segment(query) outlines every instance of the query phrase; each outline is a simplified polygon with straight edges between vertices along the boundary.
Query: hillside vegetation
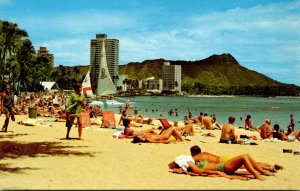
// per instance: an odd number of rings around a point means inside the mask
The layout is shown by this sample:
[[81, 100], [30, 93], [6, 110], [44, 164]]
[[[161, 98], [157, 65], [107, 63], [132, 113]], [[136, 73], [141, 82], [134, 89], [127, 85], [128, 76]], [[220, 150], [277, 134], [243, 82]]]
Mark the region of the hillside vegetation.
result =
[[[148, 60], [141, 62], [132, 62], [125, 65], [119, 65], [119, 75], [127, 75], [132, 80], [141, 80], [149, 77], [162, 78], [162, 68], [165, 61], [169, 61], [171, 65], [182, 65], [182, 90], [190, 94], [209, 94], [218, 95], [222, 94], [227, 95], [240, 95], [263, 96], [300, 96], [300, 87], [292, 84], [285, 84], [274, 80], [266, 76], [255, 71], [250, 70], [240, 65], [232, 55], [228, 54], [223, 54], [221, 55], [213, 55], [203, 60], [191, 61], [183, 61], [179, 60], [175, 61], [160, 59], [152, 60]], [[82, 81], [90, 66], [75, 66], [73, 67], [67, 67], [63, 71], [61, 67], [60, 70], [65, 72], [58, 72], [57, 76], [63, 77], [68, 76], [73, 80]], [[60, 87], [63, 87], [68, 84], [66, 80], [58, 80], [58, 83], [63, 82]]]
[[[191, 61], [169, 61], [171, 65], [181, 65], [182, 69], [182, 89], [189, 93], [204, 94], [226, 94], [249, 95], [299, 95], [300, 89], [299, 87], [294, 85], [281, 83], [255, 71], [250, 70], [240, 65], [232, 55], [228, 54], [223, 54], [221, 55], [213, 55], [203, 60]], [[149, 77], [162, 78], [162, 67], [165, 60], [163, 59], [158, 59], [156, 60], [147, 60], [143, 62], [128, 63], [127, 65], [121, 65], [119, 68], [119, 74], [127, 74], [130, 79], [136, 79], [141, 80]]]

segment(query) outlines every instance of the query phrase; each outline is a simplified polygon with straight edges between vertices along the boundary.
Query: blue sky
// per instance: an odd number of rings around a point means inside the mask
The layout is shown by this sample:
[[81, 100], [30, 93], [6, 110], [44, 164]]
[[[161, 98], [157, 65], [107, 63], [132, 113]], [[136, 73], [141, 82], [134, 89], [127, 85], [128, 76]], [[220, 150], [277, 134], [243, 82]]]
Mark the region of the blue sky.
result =
[[66, 66], [83, 65], [88, 65], [90, 57], [90, 40], [95, 38], [97, 33], [107, 34], [109, 38], [115, 38], [120, 40], [120, 53], [119, 57], [121, 65], [130, 62], [141, 62], [145, 60], [163, 58], [169, 60], [183, 60], [192, 61], [204, 59], [214, 54], [231, 53], [241, 65], [249, 69], [256, 71], [281, 82], [300, 85], [300, 1], [284, 0], [158, 0], [0, 0], [0, 19], [16, 23], [21, 28], [26, 30], [36, 49], [45, 45], [55, 57], [55, 66], [62, 65]]

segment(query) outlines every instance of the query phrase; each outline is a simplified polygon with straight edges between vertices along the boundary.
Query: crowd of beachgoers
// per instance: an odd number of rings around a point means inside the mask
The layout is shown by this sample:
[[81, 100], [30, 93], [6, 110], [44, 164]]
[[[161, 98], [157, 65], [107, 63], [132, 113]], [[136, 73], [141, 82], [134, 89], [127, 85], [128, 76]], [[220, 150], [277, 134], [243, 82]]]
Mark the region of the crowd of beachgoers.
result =
[[[110, 128], [116, 128], [121, 125], [124, 128], [116, 134], [117, 138], [128, 138], [132, 139], [132, 143], [140, 143], [144, 142], [153, 143], [165, 143], [189, 141], [188, 136], [195, 136], [195, 128], [206, 130], [212, 130], [221, 131], [219, 142], [229, 144], [257, 144], [253, 140], [258, 140], [275, 139], [289, 142], [300, 141], [299, 135], [300, 131], [294, 131], [294, 119], [292, 114], [287, 132], [283, 133], [280, 129], [279, 125], [275, 124], [272, 129], [270, 119], [266, 119], [264, 123], [257, 128], [253, 127], [250, 114], [245, 120], [245, 130], [254, 131], [258, 131], [260, 136], [238, 136], [235, 132], [236, 127], [234, 126], [235, 116], [230, 116], [227, 123], [222, 125], [217, 123], [216, 116], [213, 114], [209, 115], [205, 113], [201, 112], [196, 116], [192, 116], [191, 112], [188, 112], [187, 116], [183, 119], [181, 124], [170, 122], [163, 118], [147, 118], [138, 112], [137, 107], [131, 109], [127, 102], [124, 108], [120, 106], [120, 119], [115, 119], [114, 125], [110, 124]], [[175, 161], [168, 164], [173, 173], [183, 173], [193, 175], [218, 176], [234, 179], [247, 180], [248, 177], [232, 175], [240, 169], [245, 168], [255, 179], [264, 180], [264, 176], [274, 175], [279, 170], [283, 170], [282, 166], [277, 164], [273, 165], [255, 161], [251, 155], [246, 154], [235, 156], [228, 156], [224, 157], [215, 155], [201, 151], [200, 147], [194, 146], [191, 150], [191, 156], [182, 155], [178, 156]], [[44, 117], [52, 117], [61, 122], [65, 120], [68, 128], [68, 119], [66, 119], [67, 100], [71, 98], [71, 93], [53, 92], [44, 93], [24, 93], [18, 97], [14, 97], [14, 103], [13, 111], [15, 115], [28, 115], [30, 108], [36, 108], [37, 116]], [[101, 127], [106, 127], [101, 124], [105, 122], [104, 110], [100, 106], [89, 107], [86, 103], [83, 107], [83, 111], [88, 112], [90, 119], [95, 118], [91, 124]], [[145, 124], [150, 124], [157, 120], [161, 123], [157, 128], [150, 127], [148, 128], [138, 129], [135, 127], [141, 127]], [[201, 134], [210, 137], [215, 137], [215, 133]], [[78, 122], [73, 120], [70, 127]], [[19, 124], [25, 124], [22, 120]], [[81, 138], [81, 131], [78, 137]]]

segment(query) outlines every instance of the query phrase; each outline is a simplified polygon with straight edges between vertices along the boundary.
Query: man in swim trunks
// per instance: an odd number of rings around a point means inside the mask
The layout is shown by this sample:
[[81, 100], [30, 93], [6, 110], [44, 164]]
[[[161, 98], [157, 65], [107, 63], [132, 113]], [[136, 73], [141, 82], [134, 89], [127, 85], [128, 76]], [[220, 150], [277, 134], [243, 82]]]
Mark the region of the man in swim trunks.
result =
[[241, 139], [237, 139], [237, 135], [235, 133], [235, 129], [233, 125], [235, 121], [235, 117], [231, 116], [230, 115], [229, 120], [228, 118], [229, 123], [223, 125], [221, 132], [220, 143], [227, 143], [231, 142], [233, 144], [239, 144], [244, 141]]
[[290, 122], [288, 126], [287, 127], [287, 128], [291, 128], [292, 130], [293, 131], [294, 131], [294, 127], [295, 125], [294, 121], [294, 117], [291, 113], [290, 118]]
[[245, 120], [245, 130], [250, 130], [255, 129], [252, 123], [251, 116], [252, 115], [247, 115], [247, 116]]

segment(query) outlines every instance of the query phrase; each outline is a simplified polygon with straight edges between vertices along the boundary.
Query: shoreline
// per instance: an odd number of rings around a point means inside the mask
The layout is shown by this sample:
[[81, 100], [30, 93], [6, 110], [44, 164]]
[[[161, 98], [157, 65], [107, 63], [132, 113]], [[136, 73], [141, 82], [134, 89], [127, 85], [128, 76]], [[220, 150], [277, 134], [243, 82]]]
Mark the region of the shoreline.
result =
[[[118, 139], [113, 137], [114, 129], [101, 128], [95, 125], [83, 129], [83, 140], [64, 140], [66, 130], [64, 122], [49, 122], [45, 120], [45, 124], [52, 124], [53, 126], [42, 125], [38, 126], [25, 126], [16, 123], [29, 117], [26, 115], [16, 115], [16, 122], [10, 122], [8, 130], [14, 132], [0, 133], [1, 142], [9, 142], [13, 143], [22, 149], [22, 155], [17, 155], [18, 151], [13, 151], [7, 156], [0, 160], [0, 188], [5, 189], [127, 189], [181, 189], [186, 190], [197, 189], [212, 189], [217, 190], [240, 189], [254, 190], [261, 189], [296, 190], [300, 188], [298, 181], [300, 170], [298, 163], [300, 156], [292, 153], [283, 153], [283, 149], [299, 150], [299, 142], [282, 142], [276, 143], [257, 140], [258, 145], [232, 145], [218, 143], [221, 130], [196, 130], [196, 136], [188, 136], [189, 141], [166, 144], [145, 143], [135, 144], [131, 143], [131, 139]], [[255, 160], [273, 164], [277, 163], [283, 165], [285, 169], [277, 172], [275, 177], [266, 177], [265, 182], [254, 179], [246, 181], [228, 179], [220, 177], [195, 177], [187, 175], [170, 173], [167, 165], [179, 155], [184, 154], [189, 154], [189, 148], [194, 145], [199, 145], [202, 150], [220, 155], [230, 154], [235, 155], [247, 153], [251, 154]], [[241, 129], [237, 129], [237, 134], [258, 135], [257, 132], [248, 131]], [[77, 129], [74, 125], [69, 135], [73, 138], [78, 138]], [[38, 148], [31, 156], [25, 153], [29, 145], [31, 149]], [[153, 125], [143, 124], [139, 129], [151, 127], [158, 128], [157, 124]], [[206, 137], [201, 134], [212, 132], [217, 137]], [[117, 124], [120, 115], [115, 114], [115, 119]], [[0, 126], [4, 121], [4, 117], [0, 117]]]

